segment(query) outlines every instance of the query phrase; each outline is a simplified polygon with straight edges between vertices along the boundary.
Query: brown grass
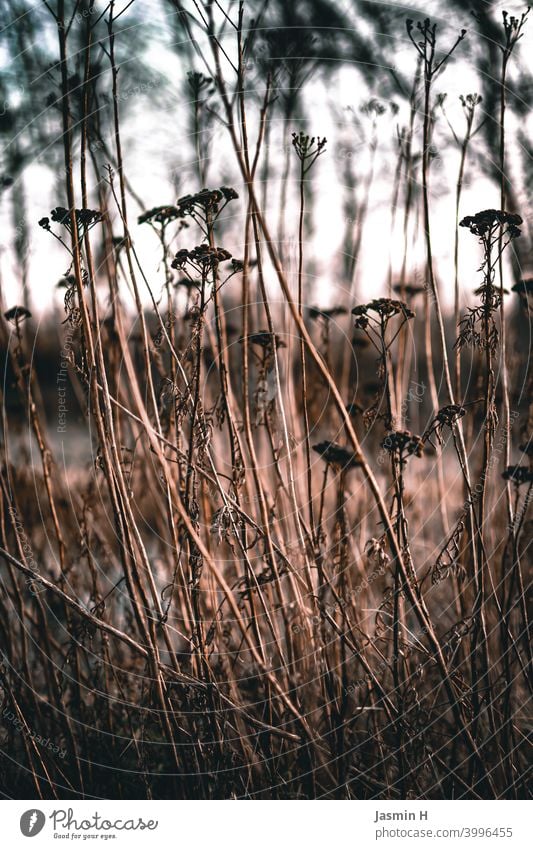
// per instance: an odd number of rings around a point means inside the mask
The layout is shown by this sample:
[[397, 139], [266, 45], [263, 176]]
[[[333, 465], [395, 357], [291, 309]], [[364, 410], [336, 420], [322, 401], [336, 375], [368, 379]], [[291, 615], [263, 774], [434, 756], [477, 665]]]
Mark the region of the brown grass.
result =
[[[318, 153], [329, 155], [320, 138], [295, 135], [293, 159], [299, 202], [296, 292], [274, 239], [258, 179], [272, 99], [271, 78], [259, 103], [247, 91], [246, 58], [254, 32], [246, 32], [243, 5], [233, 21], [232, 67], [225, 59], [212, 3], [203, 4], [194, 25], [211, 35], [206, 59], [240, 178], [238, 189], [217, 185], [142, 214], [142, 224], [153, 229], [163, 260], [159, 270], [142, 266], [132, 234], [129, 191], [123, 163], [113, 2], [108, 12], [108, 38], [104, 48], [112, 79], [114, 162], [94, 195], [98, 166], [90, 147], [94, 44], [87, 24], [80, 126], [73, 128], [69, 97], [69, 34], [62, 0], [53, 11], [58, 32], [66, 201], [39, 224], [62, 241], [70, 265], [65, 284], [65, 324], [39, 332], [24, 310], [7, 311], [0, 342], [6, 355], [3, 401], [0, 630], [3, 745], [0, 785], [9, 796], [53, 798], [523, 798], [527, 795], [526, 706], [531, 687], [526, 563], [531, 534], [533, 414], [518, 381], [529, 381], [527, 351], [507, 345], [505, 382], [498, 367], [504, 323], [508, 340], [519, 321], [530, 321], [531, 296], [523, 285], [509, 317], [504, 309], [501, 256], [519, 236], [519, 217], [492, 210], [466, 222], [480, 245], [481, 283], [474, 309], [460, 312], [456, 269], [456, 327], [442, 312], [432, 250], [430, 177], [435, 33], [427, 22], [414, 37], [423, 65], [411, 99], [423, 113], [422, 195], [411, 198], [412, 151], [399, 155], [397, 196], [405, 189], [405, 233], [415, 204], [420, 206], [426, 255], [423, 286], [410, 285], [404, 263], [396, 300], [379, 298], [327, 313], [306, 305], [305, 181]], [[241, 213], [243, 255], [232, 256], [220, 215], [227, 206]], [[474, 108], [468, 113], [457, 192], [457, 212], [473, 132]], [[474, 378], [461, 380], [461, 359], [467, 361]], [[133, 295], [134, 310], [125, 304], [124, 285]], [[46, 339], [59, 333], [61, 354]], [[447, 361], [455, 344], [453, 376]], [[64, 448], [75, 456], [63, 465]]]

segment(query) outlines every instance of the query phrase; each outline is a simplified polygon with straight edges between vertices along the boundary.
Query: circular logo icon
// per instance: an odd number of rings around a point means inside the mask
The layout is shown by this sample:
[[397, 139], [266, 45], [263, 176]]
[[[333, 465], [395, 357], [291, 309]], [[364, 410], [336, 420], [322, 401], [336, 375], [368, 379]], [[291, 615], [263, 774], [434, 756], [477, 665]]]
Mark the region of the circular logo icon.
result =
[[20, 821], [20, 829], [23, 835], [27, 837], [33, 837], [40, 833], [44, 826], [46, 821], [45, 814], [41, 811], [37, 809], [30, 809], [22, 814]]

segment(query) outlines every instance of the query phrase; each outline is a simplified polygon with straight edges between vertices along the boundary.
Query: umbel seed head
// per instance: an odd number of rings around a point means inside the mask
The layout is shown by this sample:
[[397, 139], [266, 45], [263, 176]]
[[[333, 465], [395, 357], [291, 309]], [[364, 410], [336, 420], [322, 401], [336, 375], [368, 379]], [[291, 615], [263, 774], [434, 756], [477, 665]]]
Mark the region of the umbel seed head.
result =
[[529, 483], [533, 482], [533, 471], [528, 468], [529, 467], [518, 465], [512, 465], [507, 467], [502, 474], [502, 477], [506, 480], [510, 481], [516, 485], [514, 486], [519, 486], [525, 483]]
[[5, 312], [4, 316], [6, 320], [14, 324], [17, 324], [23, 321], [32, 317], [31, 312], [22, 306], [14, 306]]
[[472, 216], [467, 216], [461, 220], [459, 227], [468, 227], [472, 234], [484, 238], [493, 233], [497, 228], [501, 228], [509, 238], [516, 238], [521, 235], [521, 231], [518, 226], [522, 224], [522, 219], [520, 215], [501, 210], [491, 209], [487, 209], [477, 213]]
[[356, 456], [353, 451], [332, 441], [324, 441], [313, 446], [313, 450], [321, 455], [322, 458], [329, 464], [343, 470], [359, 467], [361, 464], [359, 460]]

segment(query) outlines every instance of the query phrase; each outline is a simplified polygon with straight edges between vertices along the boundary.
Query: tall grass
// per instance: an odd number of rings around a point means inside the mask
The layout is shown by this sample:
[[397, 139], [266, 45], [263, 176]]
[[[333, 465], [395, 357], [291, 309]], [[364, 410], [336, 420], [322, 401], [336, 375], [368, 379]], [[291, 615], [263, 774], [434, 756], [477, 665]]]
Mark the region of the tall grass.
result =
[[[462, 210], [462, 186], [473, 155], [477, 96], [467, 96], [455, 206], [455, 324], [444, 313], [434, 256], [430, 177], [436, 105], [433, 82], [465, 39], [464, 31], [444, 54], [438, 52], [436, 26], [428, 20], [406, 23], [419, 60], [410, 96], [410, 126], [399, 134], [392, 223], [403, 206], [404, 259], [395, 297], [364, 298], [350, 269], [345, 302], [328, 309], [307, 301], [306, 217], [314, 201], [308, 183], [329, 154], [324, 137], [286, 125], [287, 158], [279, 187], [265, 141], [276, 100], [276, 74], [267, 73], [258, 97], [248, 76], [261, 22], [251, 22], [244, 4], [172, 4], [203, 65], [190, 76], [196, 152], [208, 150], [201, 131], [215, 112], [231, 146], [239, 184], [222, 186], [198, 152], [198, 184], [190, 193], [139, 214], [138, 225], [151, 230], [162, 264], [148, 268], [135, 244], [134, 205], [125, 167], [114, 1], [106, 10], [107, 39], [93, 43], [94, 20], [82, 19], [84, 37], [79, 122], [73, 126], [71, 22], [64, 0], [48, 8], [58, 35], [64, 184], [57, 206], [38, 223], [65, 250], [65, 320], [56, 327], [62, 351], [51, 379], [38, 365], [43, 339], [27, 308], [4, 303], [0, 340], [6, 355], [2, 396], [0, 640], [3, 744], [0, 772], [3, 793], [19, 798], [523, 798], [527, 796], [526, 707], [532, 684], [527, 596], [533, 462], [531, 413], [519, 382], [530, 367], [526, 346], [513, 358], [500, 347], [516, 325], [517, 308], [530, 321], [532, 281], [517, 282], [509, 317], [504, 258], [523, 236], [520, 210], [507, 210], [504, 179], [499, 210]], [[103, 176], [93, 142], [98, 139], [94, 63], [103, 55], [110, 71], [113, 151]], [[478, 243], [481, 273], [473, 307], [461, 303], [458, 256], [461, 237]], [[526, 19], [512, 25], [504, 18], [500, 116], [502, 176], [505, 165], [506, 67]], [[410, 279], [408, 235], [415, 219], [426, 249], [425, 267], [418, 281]], [[79, 406], [92, 462], [66, 461], [60, 450], [82, 438], [72, 410]], [[284, 213], [293, 173], [299, 214], [295, 226]], [[266, 201], [281, 196], [284, 202], [272, 221]], [[369, 177], [361, 206], [366, 213], [375, 178]], [[296, 275], [289, 274], [290, 237], [295, 242]], [[49, 382], [61, 388], [51, 401]], [[204, 93], [212, 92], [209, 118]]]

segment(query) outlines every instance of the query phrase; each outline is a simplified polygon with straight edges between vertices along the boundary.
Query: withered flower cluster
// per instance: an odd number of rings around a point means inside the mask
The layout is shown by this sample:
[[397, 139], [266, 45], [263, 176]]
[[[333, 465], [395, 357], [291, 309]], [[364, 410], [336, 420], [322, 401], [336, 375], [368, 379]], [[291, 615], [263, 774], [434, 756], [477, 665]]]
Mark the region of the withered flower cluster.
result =
[[502, 474], [503, 479], [513, 482], [517, 487], [525, 483], [533, 483], [533, 471], [526, 466], [518, 465], [511, 465], [506, 468]]
[[533, 294], [533, 278], [527, 278], [521, 280], [517, 283], [512, 286], [511, 289], [518, 294], [527, 296]]
[[458, 404], [450, 404], [440, 409], [436, 417], [437, 421], [443, 425], [451, 426], [466, 414], [466, 408]]
[[273, 335], [274, 337], [276, 349], [283, 348], [287, 346], [277, 334], [273, 334], [266, 330], [260, 330], [260, 331], [250, 334], [246, 337], [242, 337], [237, 341], [240, 342], [249, 341], [247, 342], [261, 347], [264, 349], [272, 349], [273, 345]]
[[481, 305], [470, 308], [459, 323], [459, 335], [455, 347], [461, 347], [468, 344], [487, 351], [489, 356], [496, 351], [499, 340], [499, 333], [493, 315], [501, 306], [502, 290], [494, 285], [495, 267], [503, 251], [510, 242], [522, 234], [519, 225], [523, 222], [520, 215], [500, 210], [488, 209], [466, 217], [460, 222], [460, 226], [467, 227], [473, 235], [478, 237], [484, 251], [483, 263], [480, 269], [483, 273], [483, 283], [475, 292], [481, 297]]
[[406, 295], [412, 298], [417, 296], [426, 292], [426, 287], [423, 285], [412, 283], [407, 283], [403, 284], [398, 283], [393, 286], [393, 291], [397, 294], [402, 295]]
[[32, 317], [31, 311], [22, 306], [14, 306], [5, 312], [4, 316], [6, 320], [15, 325], [17, 325], [21, 322]]
[[184, 195], [177, 200], [177, 208], [182, 216], [190, 215], [194, 217], [199, 214], [204, 218], [209, 214], [213, 219], [218, 215], [221, 210], [221, 204], [225, 205], [231, 201], [238, 198], [238, 193], [231, 187], [223, 186], [216, 189], [209, 189], [205, 188], [198, 192], [193, 194]]
[[394, 431], [388, 434], [384, 439], [382, 443], [382, 447], [391, 454], [397, 454], [399, 459], [401, 460], [410, 455], [421, 457], [423, 453], [424, 444], [421, 437], [406, 430], [407, 431]]
[[520, 215], [500, 210], [492, 209], [488, 209], [479, 212], [472, 216], [466, 216], [460, 223], [460, 227], [468, 227], [471, 233], [477, 236], [482, 240], [492, 239], [501, 230], [503, 235], [510, 239], [514, 239], [521, 235], [520, 225], [522, 224], [522, 219]]
[[324, 137], [315, 137], [301, 132], [292, 134], [292, 143], [298, 157], [303, 162], [312, 158], [313, 162], [320, 155], [324, 152], [328, 140]]
[[317, 307], [309, 307], [309, 317], [313, 320], [322, 319], [328, 321], [338, 316], [347, 314], [347, 310], [341, 306], [336, 306], [334, 307], [321, 309]]
[[528, 6], [525, 12], [518, 18], [515, 16], [511, 15], [505, 10], [502, 12], [503, 24], [505, 39], [505, 45], [504, 50], [506, 50], [510, 53], [516, 42], [521, 37], [522, 29], [530, 12], [530, 7]]
[[[145, 212], [138, 217], [138, 224], [147, 223], [156, 224], [165, 227], [174, 220], [184, 218], [185, 214], [179, 206], [173, 205], [161, 205], [153, 208]], [[181, 226], [187, 226], [185, 222]]]
[[[102, 213], [96, 210], [85, 208], [75, 209], [75, 218], [77, 227], [78, 237], [81, 238], [89, 230], [103, 219]], [[70, 210], [60, 206], [51, 210], [50, 217], [44, 217], [37, 222], [44, 229], [51, 232], [50, 219], [53, 223], [57, 223], [66, 227], [69, 232], [71, 232], [72, 223]]]
[[303, 180], [321, 154], [325, 151], [327, 140], [325, 137], [320, 137], [310, 136], [302, 132], [292, 134], [292, 144], [300, 163], [300, 179]]
[[352, 309], [352, 314], [356, 317], [355, 326], [360, 329], [365, 329], [368, 325], [371, 319], [377, 320], [368, 313], [375, 313], [382, 322], [386, 323], [391, 318], [397, 315], [402, 315], [406, 320], [414, 318], [415, 314], [413, 310], [409, 309], [405, 303], [399, 300], [391, 299], [382, 297], [374, 299], [366, 304], [359, 305]]
[[423, 435], [423, 441], [429, 441], [433, 446], [432, 437], [435, 435], [438, 441], [442, 443], [442, 429], [446, 426], [452, 429], [455, 423], [466, 414], [466, 407], [454, 403], [441, 408]]
[[467, 33], [467, 29], [462, 29], [455, 43], [442, 58], [434, 65], [435, 50], [437, 39], [437, 23], [432, 23], [429, 18], [416, 22], [416, 30], [419, 32], [414, 32], [415, 28], [415, 23], [413, 19], [408, 18], [406, 21], [406, 28], [408, 36], [415, 47], [420, 56], [427, 61], [430, 59], [429, 70], [434, 74], [444, 65], [454, 51], [458, 44], [463, 40]]
[[[400, 300], [382, 297], [354, 307], [351, 312], [355, 316], [354, 329], [363, 331], [369, 341], [379, 354], [378, 361], [378, 372], [379, 382], [376, 386], [376, 393], [382, 393], [386, 401], [386, 409], [384, 413], [380, 412], [381, 400], [376, 396], [372, 404], [365, 412], [363, 418], [366, 428], [369, 428], [376, 418], [384, 418], [386, 430], [392, 430], [393, 425], [392, 409], [387, 381], [388, 355], [395, 340], [407, 321], [415, 317], [415, 312]], [[388, 333], [389, 323], [400, 316], [399, 322], [394, 321], [393, 333]]]
[[192, 265], [197, 271], [204, 272], [209, 269], [216, 269], [220, 262], [226, 261], [231, 259], [231, 254], [225, 249], [218, 247], [212, 247], [207, 244], [202, 244], [190, 250], [186, 249], [179, 250], [171, 263], [171, 267], [175, 269], [182, 269], [188, 264]]
[[215, 84], [212, 78], [196, 71], [189, 71], [187, 74], [187, 81], [194, 99], [198, 101], [201, 95], [212, 95], [215, 91]]
[[355, 454], [349, 449], [333, 441], [324, 441], [313, 446], [313, 450], [319, 454], [329, 464], [341, 470], [355, 468], [361, 465]]
[[459, 99], [464, 110], [468, 112], [473, 109], [478, 105], [482, 103], [483, 99], [481, 95], [476, 93], [472, 94], [468, 94], [465, 96], [459, 94]]

